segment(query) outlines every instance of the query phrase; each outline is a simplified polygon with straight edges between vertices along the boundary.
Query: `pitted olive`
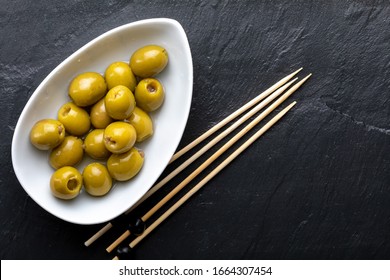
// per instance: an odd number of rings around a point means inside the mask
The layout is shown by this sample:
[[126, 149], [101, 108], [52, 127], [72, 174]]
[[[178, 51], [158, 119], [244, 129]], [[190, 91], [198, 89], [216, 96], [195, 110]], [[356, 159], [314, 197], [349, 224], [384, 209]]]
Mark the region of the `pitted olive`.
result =
[[132, 148], [136, 140], [136, 131], [134, 127], [130, 124], [122, 121], [114, 122], [107, 126], [104, 132], [104, 142], [107, 149], [111, 152], [117, 154], [126, 152]]
[[106, 111], [111, 118], [118, 120], [123, 120], [129, 117], [134, 109], [135, 105], [135, 99], [133, 94], [130, 89], [124, 86], [119, 85], [111, 89], [107, 94], [104, 99]]
[[72, 199], [78, 196], [82, 187], [83, 180], [81, 174], [75, 167], [65, 166], [55, 171], [52, 175], [50, 181], [50, 186], [52, 194], [56, 197], [61, 199], [68, 200]]
[[95, 159], [100, 159], [100, 160], [108, 158], [111, 153], [108, 151], [104, 143], [104, 129], [96, 129], [89, 132], [84, 141], [84, 149], [87, 154], [91, 157]]
[[163, 86], [159, 80], [152, 78], [148, 78], [140, 81], [136, 88], [135, 95], [136, 105], [145, 111], [149, 112], [157, 110], [162, 104], [165, 98], [165, 94]]
[[75, 104], [81, 107], [89, 106], [95, 103], [99, 100], [106, 94], [107, 90], [107, 86], [104, 78], [101, 74], [94, 72], [85, 72], [75, 77], [72, 81], [69, 88], [69, 95]]
[[54, 169], [58, 169], [65, 166], [74, 166], [82, 160], [84, 152], [83, 149], [83, 142], [80, 138], [73, 136], [66, 136], [61, 144], [57, 147], [52, 150], [49, 156], [49, 163]]
[[112, 186], [112, 179], [106, 167], [99, 163], [91, 163], [84, 168], [82, 176], [83, 176], [84, 187], [87, 193], [93, 196], [102, 196], [108, 193]]
[[105, 72], [105, 77], [107, 84], [108, 90], [118, 85], [122, 85], [127, 87], [128, 88], [133, 92], [134, 92], [137, 81], [128, 63], [122, 62], [115, 62], [111, 64], [108, 67]]
[[63, 124], [57, 120], [51, 119], [44, 119], [35, 123], [30, 132], [30, 141], [37, 149], [42, 150], [48, 150], [54, 148], [60, 144], [61, 144], [65, 137], [65, 128]]
[[73, 135], [77, 136], [81, 136], [88, 132], [90, 128], [91, 124], [89, 114], [84, 109], [79, 107], [72, 102], [68, 102], [61, 107], [58, 112], [58, 119], [64, 126], [67, 132]]
[[92, 125], [96, 128], [106, 128], [110, 123], [114, 121], [108, 114], [105, 107], [104, 98], [100, 100], [92, 106], [90, 114], [90, 117]]
[[144, 111], [141, 109], [137, 107], [136, 106], [130, 117], [127, 119], [131, 125], [133, 125], [136, 131], [137, 135], [137, 142], [141, 142], [152, 136], [153, 132], [153, 124], [152, 120], [148, 114]]
[[107, 167], [110, 174], [113, 179], [120, 181], [126, 181], [136, 176], [141, 169], [143, 165], [144, 161], [144, 153], [140, 150], [134, 147], [127, 152], [120, 154], [112, 154], [109, 158], [107, 162]]
[[144, 78], [151, 77], [161, 72], [166, 66], [168, 62], [168, 55], [167, 51], [163, 47], [155, 45], [148, 45], [138, 49], [134, 52], [130, 59], [130, 67], [135, 75]]

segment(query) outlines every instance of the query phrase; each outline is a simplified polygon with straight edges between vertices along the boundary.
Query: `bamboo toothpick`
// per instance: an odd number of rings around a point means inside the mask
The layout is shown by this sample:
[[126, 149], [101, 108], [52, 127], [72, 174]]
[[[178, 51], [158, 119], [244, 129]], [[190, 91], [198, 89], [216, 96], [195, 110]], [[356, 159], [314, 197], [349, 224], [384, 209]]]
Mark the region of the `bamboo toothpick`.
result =
[[247, 148], [262, 135], [278, 121], [297, 103], [295, 101], [292, 103], [273, 118], [250, 138], [219, 165], [187, 193], [165, 212], [154, 222], [145, 230], [143, 234], [134, 239], [129, 245], [130, 248], [134, 248], [141, 241], [159, 225], [181, 206], [193, 195], [230, 163]]
[[243, 116], [229, 127], [213, 139], [197, 152], [180, 165], [155, 185], [139, 200], [127, 211], [126, 210], [125, 215], [129, 213], [157, 191], [166, 184], [173, 178], [186, 168], [197, 159], [214, 146], [233, 131], [250, 118], [262, 109], [282, 93], [294, 82], [298, 79], [296, 78], [291, 81], [280, 88], [270, 95], [260, 103]]
[[245, 135], [248, 132], [275, 109], [283, 102], [305, 82], [310, 76], [310, 74], [291, 88], [264, 111], [257, 117], [246, 126], [218, 150], [194, 171], [176, 187], [141, 218], [145, 222], [166, 203], [175, 195], [189, 183], [199, 174], [213, 162], [229, 148]]
[[[285, 77], [263, 92], [230, 115], [214, 126], [178, 152], [174, 154], [172, 158], [169, 163], [171, 163], [185, 153], [197, 145], [212, 134], [244, 112], [265, 98], [273, 92], [284, 85], [303, 69], [302, 67]], [[142, 202], [159, 189], [196, 159], [195, 157], [190, 160], [186, 161], [183, 165], [181, 170], [178, 169], [176, 174], [172, 174], [168, 175], [166, 179], [165, 178], [148, 191], [138, 202], [127, 211], [124, 213], [127, 214], [130, 212]], [[109, 230], [113, 226], [112, 223], [109, 223], [100, 230], [84, 243], [86, 247], [89, 246]], [[198, 153], [197, 157], [201, 156]], [[284, 87], [287, 88], [288, 86]]]
[[[145, 222], [163, 206], [198, 175], [221, 155], [255, 126], [275, 109], [283, 102], [305, 82], [311, 75], [310, 73], [309, 75], [299, 82], [292, 87], [284, 94], [273, 103], [264, 111], [246, 126], [232, 138], [226, 143], [216, 152], [204, 162], [194, 171], [161, 200], [143, 216], [142, 215], [141, 220]], [[122, 238], [118, 238], [107, 248], [107, 252], [111, 252], [114, 248], [120, 244], [119, 240]]]
[[109, 222], [101, 229], [96, 233], [89, 239], [83, 244], [88, 247], [90, 245], [99, 238], [112, 227], [112, 223], [110, 222]]
[[129, 236], [130, 236], [131, 232], [128, 230], [126, 230], [123, 234], [108, 247], [106, 249], [107, 252], [109, 253], [114, 249]]

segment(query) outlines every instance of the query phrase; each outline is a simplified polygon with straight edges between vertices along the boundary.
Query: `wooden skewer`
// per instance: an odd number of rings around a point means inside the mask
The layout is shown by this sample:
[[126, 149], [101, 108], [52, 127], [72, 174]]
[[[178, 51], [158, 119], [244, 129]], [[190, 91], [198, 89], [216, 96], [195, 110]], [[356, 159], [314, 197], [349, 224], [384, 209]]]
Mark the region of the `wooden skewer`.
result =
[[[292, 103], [273, 118], [256, 133], [251, 137], [219, 165], [186, 194], [173, 205], [145, 230], [143, 234], [134, 239], [129, 245], [130, 248], [134, 248], [141, 241], [159, 225], [190, 198], [193, 195], [230, 163], [247, 148], [262, 135], [278, 121], [297, 103], [295, 101]], [[118, 257], [115, 258], [118, 259]]]
[[101, 229], [96, 233], [89, 239], [83, 244], [88, 247], [91, 244], [99, 238], [112, 227], [112, 223], [109, 222]]
[[273, 111], [276, 108], [294, 92], [311, 76], [309, 75], [296, 84], [291, 88], [284, 94], [279, 98], [270, 106], [257, 117], [246, 126], [238, 133], [226, 143], [216, 152], [210, 157], [194, 171], [184, 180], [167, 195], [158, 203], [144, 215], [141, 219], [145, 222], [167, 202], [198, 175], [221, 155], [229, 148], [241, 138], [250, 130]]
[[113, 251], [111, 250], [113, 250], [122, 242], [129, 236], [130, 236], [131, 232], [128, 230], [126, 230], [120, 237], [113, 242], [110, 246], [106, 248], [106, 251], [109, 253]]
[[124, 214], [128, 214], [162, 187], [166, 184], [173, 178], [186, 168], [197, 159], [214, 146], [228, 135], [246, 121], [266, 106], [273, 100], [286, 90], [291, 84], [297, 80], [297, 77], [291, 81], [280, 88], [270, 95], [229, 127], [208, 143], [202, 148], [179, 166], [154, 186], [139, 200]]
[[302, 66], [301, 68], [292, 73], [284, 78], [256, 97], [237, 110], [200, 136], [189, 144], [174, 154], [169, 163], [171, 163], [187, 152], [215, 132], [231, 121], [238, 116], [259, 102], [287, 82], [299, 72], [303, 69]]
[[[226, 143], [216, 152], [203, 163], [193, 172], [161, 200], [143, 216], [142, 216], [141, 220], [145, 222], [164, 205], [189, 183], [198, 175], [221, 155], [229, 148], [241, 138], [250, 130], [269, 114], [276, 108], [294, 92], [312, 75], [310, 73], [309, 75], [289, 89], [288, 91], [279, 98], [270, 106], [257, 117]], [[118, 238], [106, 249], [109, 253], [117, 246], [121, 243], [122, 238]], [[127, 234], [125, 232], [122, 236]]]
[[[185, 153], [225, 125], [248, 109], [256, 104], [266, 97], [274, 91], [285, 84], [299, 72], [303, 69], [302, 66], [301, 68], [290, 74], [282, 79], [262, 93], [247, 103], [242, 107], [220, 122], [208, 131], [203, 134], [196, 139], [178, 152], [174, 154], [172, 158], [169, 163], [171, 163]], [[108, 231], [113, 225], [109, 223], [105, 226], [85, 242], [85, 246], [89, 246], [95, 241]], [[148, 196], [141, 198], [141, 202], [138, 202], [125, 213], [126, 215], [142, 202], [165, 184], [168, 182], [160, 182], [154, 187], [154, 191], [150, 193], [144, 194]]]

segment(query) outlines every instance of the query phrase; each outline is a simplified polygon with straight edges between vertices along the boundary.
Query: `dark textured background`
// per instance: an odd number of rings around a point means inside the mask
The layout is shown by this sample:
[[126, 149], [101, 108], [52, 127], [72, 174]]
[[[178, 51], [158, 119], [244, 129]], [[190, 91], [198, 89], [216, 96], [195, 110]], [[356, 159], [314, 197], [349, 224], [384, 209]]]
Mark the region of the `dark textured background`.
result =
[[[234, 110], [289, 73], [303, 65], [304, 69], [300, 77], [312, 72], [314, 76], [289, 100], [297, 100], [298, 104], [285, 118], [224, 170], [211, 182], [139, 245], [135, 258], [143, 259], [390, 259], [390, 6], [389, 2], [363, 1], [238, 1], [57, 1], [0, 0], [0, 106], [1, 134], [0, 255], [2, 259], [111, 259], [104, 249], [124, 228], [116, 227], [91, 247], [86, 249], [83, 244], [100, 226], [79, 226], [62, 221], [41, 209], [25, 192], [16, 179], [11, 162], [11, 144], [14, 127], [25, 104], [40, 82], [63, 60], [90, 40], [117, 26], [142, 19], [157, 17], [169, 17], [179, 21], [187, 33], [193, 56], [194, 72], [193, 104], [181, 145], [183, 146]], [[173, 188], [193, 167], [168, 185]], [[163, 191], [143, 207], [148, 208], [163, 195]]]

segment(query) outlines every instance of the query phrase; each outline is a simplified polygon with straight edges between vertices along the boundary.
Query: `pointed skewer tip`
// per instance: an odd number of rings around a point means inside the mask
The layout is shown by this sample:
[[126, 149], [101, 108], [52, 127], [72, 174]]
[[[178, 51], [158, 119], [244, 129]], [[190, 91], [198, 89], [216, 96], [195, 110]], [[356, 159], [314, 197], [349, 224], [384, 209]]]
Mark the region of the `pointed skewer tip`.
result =
[[304, 82], [312, 76], [311, 72], [310, 74], [309, 74], [301, 80], [301, 84], [302, 83]]
[[291, 74], [295, 75], [300, 72], [303, 68], [302, 66], [301, 68], [300, 68]]
[[279, 114], [282, 116], [283, 116], [294, 107], [297, 103], [298, 102], [294, 101], [293, 102], [283, 109]]
[[288, 111], [297, 104], [297, 101], [293, 101], [292, 103], [288, 105], [285, 109], [286, 113]]

